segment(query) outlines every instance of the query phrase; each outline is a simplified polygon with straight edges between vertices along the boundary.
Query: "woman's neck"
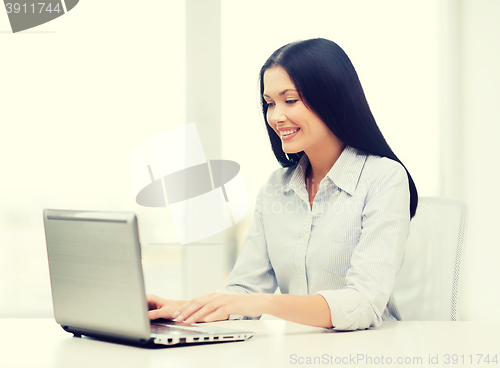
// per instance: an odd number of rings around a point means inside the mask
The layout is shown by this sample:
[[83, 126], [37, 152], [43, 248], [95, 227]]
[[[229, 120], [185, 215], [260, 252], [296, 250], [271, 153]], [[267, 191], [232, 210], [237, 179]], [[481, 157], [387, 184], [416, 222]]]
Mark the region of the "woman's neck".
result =
[[305, 152], [307, 155], [310, 163], [307, 172], [306, 178], [319, 185], [319, 183], [326, 175], [331, 169], [345, 148], [345, 144], [340, 142], [340, 144], [332, 146], [327, 150], [318, 151], [314, 152]]
[[346, 145], [342, 143], [341, 144], [332, 146], [330, 149], [315, 153], [305, 152], [308, 155], [309, 163], [306, 173], [306, 186], [309, 196], [309, 200], [311, 208], [316, 194], [319, 189], [319, 185], [321, 181], [327, 174], [340, 156]]

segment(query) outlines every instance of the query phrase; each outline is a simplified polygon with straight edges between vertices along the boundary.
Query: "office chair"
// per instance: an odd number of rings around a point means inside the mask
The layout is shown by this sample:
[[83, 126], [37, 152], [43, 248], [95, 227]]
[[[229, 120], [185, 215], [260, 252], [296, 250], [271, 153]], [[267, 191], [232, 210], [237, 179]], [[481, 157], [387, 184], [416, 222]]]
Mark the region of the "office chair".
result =
[[410, 234], [405, 245], [405, 258], [402, 266], [396, 278], [393, 294], [401, 316], [402, 320], [435, 321], [456, 321], [458, 317], [458, 296], [460, 269], [468, 218], [468, 210], [466, 204], [459, 200], [434, 197], [424, 197], [419, 199], [417, 211], [410, 225]]

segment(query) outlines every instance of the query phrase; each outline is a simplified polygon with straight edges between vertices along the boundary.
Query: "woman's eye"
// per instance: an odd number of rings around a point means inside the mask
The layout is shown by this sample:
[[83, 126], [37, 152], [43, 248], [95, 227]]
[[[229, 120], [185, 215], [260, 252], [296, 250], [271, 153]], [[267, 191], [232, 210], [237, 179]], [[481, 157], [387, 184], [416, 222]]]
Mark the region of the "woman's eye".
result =
[[274, 107], [275, 104], [270, 102], [266, 102], [268, 109], [270, 107]]
[[286, 103], [289, 104], [293, 104], [299, 100], [286, 100]]

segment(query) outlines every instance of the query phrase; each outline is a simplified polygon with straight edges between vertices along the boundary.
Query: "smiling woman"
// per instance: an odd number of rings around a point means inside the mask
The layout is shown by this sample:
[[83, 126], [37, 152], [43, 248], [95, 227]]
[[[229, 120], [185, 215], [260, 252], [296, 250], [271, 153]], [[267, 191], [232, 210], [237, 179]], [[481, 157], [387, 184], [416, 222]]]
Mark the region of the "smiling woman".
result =
[[280, 66], [276, 65], [266, 70], [263, 77], [264, 81], [263, 85], [276, 90], [272, 92], [265, 90], [263, 95], [267, 109], [266, 114], [266, 118], [269, 125], [276, 133], [280, 138], [282, 142], [282, 150], [286, 153], [295, 153], [303, 151], [307, 151], [309, 157], [315, 153], [325, 155], [326, 151], [334, 151], [339, 155], [341, 151], [339, 147], [341, 143], [332, 132], [311, 109], [309, 109], [303, 101], [290, 78], [284, 69]]
[[[189, 323], [234, 318], [256, 318], [263, 314], [269, 314], [299, 323], [341, 330], [363, 329], [379, 325], [384, 320], [399, 320], [400, 316], [392, 295], [394, 279], [401, 265], [411, 217], [415, 214], [418, 200], [416, 188], [410, 175], [386, 142], [372, 115], [355, 70], [345, 52], [334, 42], [324, 39], [311, 39], [286, 45], [274, 52], [261, 69], [260, 75], [263, 112], [274, 154], [283, 167], [272, 173], [267, 183], [259, 192], [252, 226], [224, 290], [188, 301], [172, 301], [148, 295], [151, 318], [172, 318]], [[278, 285], [283, 295], [273, 295]]]
[[265, 90], [263, 94], [267, 124], [280, 137], [282, 145], [281, 150], [287, 154], [293, 154], [304, 151], [310, 159], [322, 164], [315, 166], [316, 171], [314, 174], [318, 180], [314, 181], [311, 169], [307, 180], [310, 193], [310, 200], [311, 204], [318, 187], [314, 183], [319, 183], [329, 170], [340, 155], [345, 146], [324, 123], [303, 101], [286, 71], [277, 64], [265, 70], [262, 85], [277, 91], [269, 92]]

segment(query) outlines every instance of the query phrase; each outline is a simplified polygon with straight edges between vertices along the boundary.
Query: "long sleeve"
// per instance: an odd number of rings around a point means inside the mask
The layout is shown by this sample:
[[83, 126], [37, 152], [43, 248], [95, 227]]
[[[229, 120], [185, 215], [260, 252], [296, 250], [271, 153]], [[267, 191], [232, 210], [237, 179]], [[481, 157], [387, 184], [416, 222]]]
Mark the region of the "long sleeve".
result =
[[410, 219], [409, 214], [409, 204], [410, 198], [407, 175], [403, 167], [397, 163], [379, 181], [370, 186], [362, 211], [361, 234], [358, 242], [353, 251], [349, 268], [345, 276], [346, 284], [345, 288], [334, 290], [323, 290], [316, 293], [322, 295], [329, 305], [333, 328], [339, 330], [346, 330], [363, 329], [381, 325], [383, 314], [390, 300], [395, 277], [401, 265], [404, 253], [404, 244], [407, 239]]
[[[263, 190], [261, 189], [258, 194], [254, 213], [254, 221], [246, 237], [240, 253], [233, 269], [229, 276], [225, 288], [221, 291], [235, 294], [252, 293], [273, 293], [277, 288], [277, 283], [274, 271], [268, 256], [267, 246], [262, 217], [261, 199]], [[244, 317], [237, 315], [232, 315], [230, 319], [240, 319]]]

